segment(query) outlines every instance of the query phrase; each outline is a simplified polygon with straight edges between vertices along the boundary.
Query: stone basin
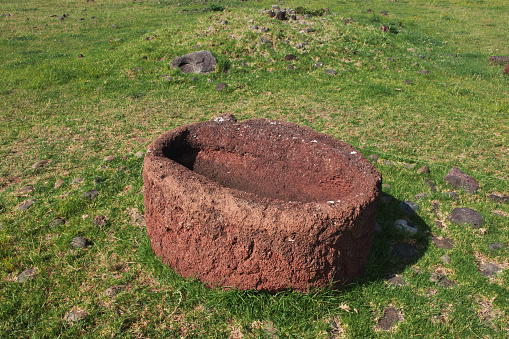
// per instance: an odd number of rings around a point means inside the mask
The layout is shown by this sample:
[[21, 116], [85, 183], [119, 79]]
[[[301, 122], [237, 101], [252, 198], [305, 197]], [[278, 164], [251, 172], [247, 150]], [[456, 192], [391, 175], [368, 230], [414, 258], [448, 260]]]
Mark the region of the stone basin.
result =
[[146, 227], [155, 254], [182, 276], [197, 278], [211, 287], [265, 290], [275, 292], [290, 289], [302, 291], [327, 285], [342, 285], [361, 275], [370, 253], [381, 186], [381, 174], [362, 154], [353, 147], [332, 137], [292, 123], [260, 119], [247, 120], [239, 123], [232, 115], [223, 115], [209, 121], [180, 127], [160, 135], [147, 149], [143, 171]]

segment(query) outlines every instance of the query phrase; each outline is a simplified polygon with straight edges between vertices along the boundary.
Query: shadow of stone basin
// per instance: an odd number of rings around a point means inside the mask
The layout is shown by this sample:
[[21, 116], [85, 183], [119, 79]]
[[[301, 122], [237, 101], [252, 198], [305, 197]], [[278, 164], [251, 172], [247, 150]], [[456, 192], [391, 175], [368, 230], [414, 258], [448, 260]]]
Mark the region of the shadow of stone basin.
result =
[[351, 146], [329, 136], [292, 123], [258, 119], [247, 120], [239, 123], [232, 115], [224, 115], [209, 121], [180, 127], [161, 135], [148, 147], [143, 170], [146, 226], [154, 253], [183, 277], [196, 277], [211, 287], [263, 290], [274, 292], [290, 289], [302, 291], [335, 283], [344, 284], [360, 276], [369, 257], [373, 239], [375, 221], [381, 188], [381, 174], [361, 153]]

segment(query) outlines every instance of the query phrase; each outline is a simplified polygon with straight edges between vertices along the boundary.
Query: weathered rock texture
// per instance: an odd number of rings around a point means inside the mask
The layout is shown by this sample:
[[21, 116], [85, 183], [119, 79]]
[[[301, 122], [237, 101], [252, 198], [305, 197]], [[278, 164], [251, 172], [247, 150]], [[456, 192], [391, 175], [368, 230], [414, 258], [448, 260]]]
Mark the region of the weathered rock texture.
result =
[[184, 277], [196, 277], [210, 286], [236, 287], [240, 289], [254, 289], [274, 292], [292, 288], [299, 291], [328, 284], [332, 281], [341, 284], [360, 276], [370, 253], [381, 186], [381, 174], [361, 153], [351, 146], [331, 137], [291, 123], [257, 119], [237, 123], [233, 116], [222, 116], [210, 121], [183, 126], [163, 134], [148, 147], [143, 171], [146, 227], [155, 254]]
[[180, 68], [183, 73], [209, 73], [213, 71], [216, 64], [216, 60], [210, 51], [204, 50], [177, 57], [172, 60], [169, 67], [176, 68]]
[[479, 187], [478, 182], [472, 177], [468, 175], [463, 172], [458, 168], [452, 168], [444, 178], [444, 182], [445, 181], [455, 188], [461, 188], [468, 192], [472, 194], [476, 193]]

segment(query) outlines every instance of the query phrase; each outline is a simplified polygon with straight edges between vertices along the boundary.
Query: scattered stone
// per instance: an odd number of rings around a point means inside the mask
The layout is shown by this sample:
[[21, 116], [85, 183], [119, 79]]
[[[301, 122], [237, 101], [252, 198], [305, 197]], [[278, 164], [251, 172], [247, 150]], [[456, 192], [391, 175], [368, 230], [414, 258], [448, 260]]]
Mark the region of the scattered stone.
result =
[[35, 268], [29, 268], [20, 273], [17, 278], [17, 282], [23, 283], [24, 282], [31, 279], [36, 275], [37, 271], [37, 269]]
[[218, 116], [213, 119], [213, 121], [218, 122], [233, 122], [233, 123], [237, 122], [237, 118], [234, 115], [225, 113], [225, 114], [218, 115]]
[[17, 206], [17, 209], [20, 211], [25, 211], [29, 209], [36, 201], [36, 199], [28, 199]]
[[72, 182], [72, 184], [78, 184], [83, 182], [84, 180], [84, 178], [82, 177], [79, 177], [75, 178]]
[[176, 68], [180, 68], [183, 73], [209, 73], [213, 71], [216, 64], [216, 60], [210, 51], [204, 50], [177, 57], [172, 60], [169, 67]]
[[379, 233], [383, 231], [383, 230], [380, 224], [376, 221], [375, 222], [375, 232], [378, 232]]
[[451, 258], [450, 257], [446, 255], [442, 255], [440, 258], [444, 264], [450, 264], [451, 260]]
[[56, 217], [58, 218], [54, 218], [49, 224], [49, 226], [50, 228], [65, 224], [65, 219], [60, 217]]
[[292, 65], [288, 65], [287, 68], [287, 69], [291, 70], [295, 70], [296, 68], [296, 67]]
[[218, 83], [220, 84], [216, 85], [216, 91], [220, 91], [228, 87], [229, 86], [225, 83]]
[[259, 27], [255, 25], [251, 27], [252, 29], [257, 30], [258, 30]]
[[284, 21], [289, 19], [286, 16], [286, 11], [280, 11], [276, 13], [276, 19], [281, 20], [279, 21]]
[[114, 23], [111, 27], [111, 28], [116, 29], [117, 27]]
[[49, 163], [50, 160], [48, 159], [43, 160], [39, 161], [32, 165], [33, 170], [34, 169], [37, 169], [42, 167]]
[[383, 160], [382, 163], [383, 165], [390, 166], [394, 166], [394, 163], [392, 161], [388, 160]]
[[452, 249], [454, 243], [452, 239], [445, 237], [447, 238], [438, 238], [440, 237], [433, 236], [432, 238], [433, 242], [437, 248], [446, 249]]
[[84, 58], [84, 55], [83, 54], [79, 54], [78, 57], [79, 58]]
[[462, 188], [468, 192], [472, 194], [476, 193], [479, 187], [478, 182], [472, 177], [464, 173], [457, 167], [449, 171], [449, 173], [444, 177], [444, 181], [445, 181], [455, 188]]
[[65, 321], [73, 323], [76, 322], [86, 319], [88, 316], [89, 315], [88, 312], [82, 309], [76, 309], [66, 314], [64, 318]]
[[419, 207], [417, 203], [410, 201], [404, 201], [399, 204], [399, 206], [400, 210], [404, 213], [410, 215], [416, 213], [419, 209]]
[[392, 201], [392, 199], [388, 196], [383, 196], [379, 199], [382, 199], [380, 200], [386, 204], [390, 204]]
[[296, 56], [292, 54], [288, 54], [283, 58], [287, 61], [296, 60]]
[[297, 43], [295, 46], [295, 48], [300, 48], [298, 49], [304, 48], [304, 47], [302, 43]]
[[477, 229], [481, 227], [483, 223], [483, 219], [482, 215], [473, 209], [461, 207], [462, 208], [457, 208], [453, 209], [451, 213], [449, 214], [448, 219], [453, 222], [459, 224], [469, 224], [472, 228]]
[[414, 246], [407, 243], [397, 243], [393, 245], [392, 254], [398, 258], [406, 260], [415, 258], [418, 256], [418, 252], [416, 248]]
[[420, 70], [418, 71], [416, 72], [418, 73], [425, 74], [429, 74], [431, 73], [427, 70]]
[[107, 288], [104, 292], [104, 294], [109, 297], [113, 297], [118, 294], [125, 289], [125, 285], [118, 285]]
[[417, 174], [429, 174], [430, 172], [430, 170], [428, 166], [426, 165], [422, 167], [417, 170]]
[[313, 63], [313, 67], [318, 68], [323, 66], [324, 65], [323, 62], [318, 62], [314, 64]]
[[173, 80], [173, 78], [169, 76], [167, 77], [165, 77], [164, 81], [168, 81], [168, 82]]
[[107, 221], [107, 219], [105, 215], [99, 215], [94, 217], [93, 222], [94, 226], [101, 227], [105, 225]]
[[261, 38], [260, 36], [259, 41], [261, 44], [265, 44], [269, 42], [268, 41], [266, 38], [262, 37]]
[[427, 197], [427, 193], [423, 193], [425, 192], [417, 194], [414, 197], [415, 200], [419, 200], [423, 198]]
[[408, 221], [404, 219], [398, 219], [392, 224], [396, 227], [401, 230], [412, 234], [416, 234], [418, 230], [417, 229], [414, 225], [408, 223]]
[[457, 200], [459, 199], [459, 195], [455, 192], [453, 191], [448, 192], [450, 191], [446, 192], [443, 192], [442, 195], [443, 196], [446, 198], [451, 198], [449, 199]]
[[435, 226], [438, 228], [442, 229], [444, 228], [444, 224], [440, 221], [439, 220], [435, 220]]
[[491, 194], [487, 198], [497, 203], [504, 203], [509, 204], [509, 196], [505, 195]]
[[22, 195], [20, 194], [30, 193], [34, 191], [34, 187], [30, 185], [19, 189], [13, 192], [13, 194], [15, 194]]
[[134, 155], [138, 158], [141, 158], [145, 156], [145, 152], [143, 151], [139, 151]]
[[398, 275], [395, 275], [393, 276], [387, 280], [387, 283], [393, 286], [399, 287], [403, 286], [407, 284], [405, 280], [403, 279]]
[[293, 20], [297, 20], [297, 16], [293, 14], [292, 16], [291, 14], [291, 19]]
[[454, 286], [455, 284], [454, 282], [444, 277], [441, 277], [438, 281], [442, 286], [446, 288], [449, 287]]
[[379, 158], [378, 154], [371, 154], [368, 158], [374, 162], [377, 163]]
[[390, 30], [388, 26], [384, 25], [383, 25], [379, 27], [379, 31], [380, 30], [384, 32], [389, 32]]
[[111, 155], [110, 156], [106, 156], [103, 160], [105, 162], [113, 161], [115, 158], [115, 156]]
[[325, 73], [333, 75], [336, 75], [337, 73], [337, 71], [331, 69], [327, 69], [326, 71], [325, 69]]
[[432, 181], [428, 179], [424, 179], [424, 183], [428, 185], [430, 188], [432, 192], [436, 192], [437, 190], [436, 186], [433, 181]]
[[99, 193], [97, 189], [92, 189], [88, 191], [84, 193], [83, 193], [81, 197], [84, 198], [90, 198], [90, 200], [91, 200], [95, 199], [98, 195]]
[[402, 316], [397, 308], [392, 307], [389, 307], [385, 308], [383, 317], [378, 320], [378, 322], [377, 327], [382, 330], [387, 331], [388, 331], [394, 328], [400, 321], [404, 320], [403, 316]]
[[265, 33], [270, 31], [270, 29], [265, 27], [263, 27], [260, 29], [262, 32], [266, 32]]
[[273, 10], [269, 10], [268, 12], [268, 16], [272, 18], [276, 16], [276, 14]]
[[492, 209], [491, 213], [499, 216], [505, 217], [509, 216], [509, 214], [501, 210], [497, 209], [493, 210]]
[[486, 277], [490, 277], [494, 276], [500, 272], [502, 271], [501, 267], [495, 264], [491, 263], [481, 263], [483, 262], [479, 263], [479, 269], [482, 275]]
[[74, 238], [73, 238], [71, 242], [71, 245], [76, 248], [84, 248], [88, 245], [89, 241], [88, 239], [84, 237], [79, 236]]
[[382, 188], [389, 190], [391, 187], [389, 184], [384, 183], [383, 185], [382, 183]]
[[489, 245], [489, 249], [492, 251], [495, 251], [500, 249], [504, 247], [503, 246], [500, 242], [495, 242], [497, 243], [493, 243]]
[[489, 62], [493, 64], [497, 64], [503, 66], [509, 64], [509, 57], [507, 56], [490, 56], [488, 60], [489, 60]]

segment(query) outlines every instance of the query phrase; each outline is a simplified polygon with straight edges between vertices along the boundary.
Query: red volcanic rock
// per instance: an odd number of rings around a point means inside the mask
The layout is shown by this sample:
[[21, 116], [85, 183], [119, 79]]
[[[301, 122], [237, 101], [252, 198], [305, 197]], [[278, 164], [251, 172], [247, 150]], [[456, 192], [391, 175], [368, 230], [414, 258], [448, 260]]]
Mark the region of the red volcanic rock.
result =
[[196, 277], [209, 286], [235, 287], [241, 289], [254, 289], [275, 292], [290, 288], [301, 291], [331, 283], [342, 284], [360, 276], [370, 255], [381, 185], [381, 174], [361, 153], [351, 146], [329, 136], [292, 123], [255, 119], [238, 123], [232, 115], [224, 115], [210, 121], [180, 127], [161, 135], [148, 147], [143, 170], [146, 226], [154, 253], [184, 277]]

